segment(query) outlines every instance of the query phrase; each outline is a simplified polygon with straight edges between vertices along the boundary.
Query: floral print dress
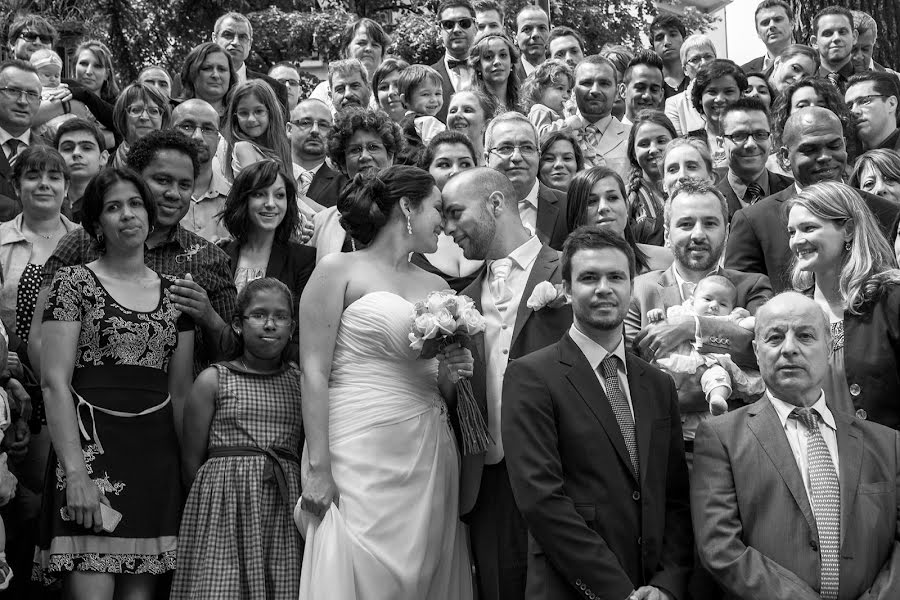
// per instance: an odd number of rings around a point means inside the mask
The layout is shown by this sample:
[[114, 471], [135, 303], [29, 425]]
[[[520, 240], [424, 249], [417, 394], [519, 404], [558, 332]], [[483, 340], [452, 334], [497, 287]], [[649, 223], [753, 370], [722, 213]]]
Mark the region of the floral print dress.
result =
[[183, 497], [180, 476], [180, 461], [171, 402], [168, 397], [168, 363], [177, 345], [179, 332], [193, 330], [192, 319], [180, 314], [164, 292], [175, 280], [162, 274], [158, 304], [152, 311], [142, 312], [123, 307], [111, 296], [91, 270], [83, 265], [60, 268], [54, 278], [43, 319], [81, 323], [72, 382], [73, 396], [87, 472], [123, 518], [112, 533], [92, 531], [66, 519], [66, 476], [54, 452], [49, 456], [33, 578], [48, 582], [72, 570], [121, 574], [160, 574], [174, 569], [179, 516]]

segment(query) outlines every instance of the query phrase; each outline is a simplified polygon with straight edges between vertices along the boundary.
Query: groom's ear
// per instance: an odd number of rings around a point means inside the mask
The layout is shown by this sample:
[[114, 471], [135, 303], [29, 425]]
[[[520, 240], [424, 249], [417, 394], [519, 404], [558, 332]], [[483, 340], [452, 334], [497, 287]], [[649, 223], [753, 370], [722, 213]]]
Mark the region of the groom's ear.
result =
[[495, 217], [499, 216], [499, 211], [504, 207], [505, 203], [505, 198], [502, 192], [498, 191], [494, 191], [488, 198], [488, 201], [491, 211]]

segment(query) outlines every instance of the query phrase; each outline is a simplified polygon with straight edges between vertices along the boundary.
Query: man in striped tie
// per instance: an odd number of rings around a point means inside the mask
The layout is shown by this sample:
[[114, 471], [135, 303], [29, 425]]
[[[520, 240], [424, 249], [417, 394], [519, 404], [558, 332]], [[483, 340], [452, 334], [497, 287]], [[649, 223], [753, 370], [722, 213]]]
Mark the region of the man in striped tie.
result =
[[728, 598], [782, 600], [900, 599], [900, 531], [898, 527], [900, 452], [900, 432], [829, 408], [832, 402], [822, 388], [830, 388], [829, 356], [833, 348], [828, 318], [814, 300], [795, 292], [785, 292], [773, 298], [758, 311], [754, 347], [767, 393], [755, 404], [704, 422], [697, 431], [691, 487], [691, 506], [698, 550], [703, 563], [725, 589]]
[[35, 68], [27, 62], [13, 59], [0, 63], [0, 221], [8, 221], [21, 212], [21, 206], [13, 181], [13, 169], [19, 154], [30, 145], [47, 144], [32, 127], [36, 112], [40, 105], [42, 87]]

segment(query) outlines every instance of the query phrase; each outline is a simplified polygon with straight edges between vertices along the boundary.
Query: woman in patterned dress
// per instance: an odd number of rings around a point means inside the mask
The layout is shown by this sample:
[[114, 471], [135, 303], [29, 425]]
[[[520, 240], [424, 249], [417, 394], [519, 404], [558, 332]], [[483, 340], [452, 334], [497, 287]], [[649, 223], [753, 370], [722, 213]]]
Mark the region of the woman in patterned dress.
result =
[[175, 600], [216, 600], [254, 598], [273, 600], [296, 600], [299, 594], [302, 541], [291, 515], [300, 494], [299, 450], [302, 443], [302, 425], [299, 369], [287, 360], [294, 324], [292, 294], [285, 284], [271, 277], [251, 280], [240, 293], [231, 326], [234, 342], [230, 360], [213, 365], [198, 376], [185, 415], [183, 462], [185, 483], [191, 487], [180, 529], [178, 563], [171, 597]]
[[[167, 291], [175, 279], [153, 271], [144, 265], [144, 244], [157, 216], [151, 192], [135, 172], [107, 168], [85, 190], [83, 226], [103, 251], [100, 258], [90, 263], [58, 269], [53, 281], [42, 324], [42, 383], [53, 450], [47, 467], [35, 575], [43, 580], [62, 578], [65, 598], [100, 600], [153, 598], [157, 576], [174, 569], [179, 515], [182, 499], [177, 438], [183, 407], [191, 385], [193, 349], [193, 323], [174, 306]], [[116, 527], [101, 515], [101, 503], [123, 514]]]

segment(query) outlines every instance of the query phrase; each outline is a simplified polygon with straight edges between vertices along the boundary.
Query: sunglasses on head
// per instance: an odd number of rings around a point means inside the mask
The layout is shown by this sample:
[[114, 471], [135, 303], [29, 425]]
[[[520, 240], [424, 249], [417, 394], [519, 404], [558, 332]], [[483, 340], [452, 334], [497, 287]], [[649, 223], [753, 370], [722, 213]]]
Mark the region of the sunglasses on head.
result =
[[49, 44], [52, 42], [52, 36], [40, 34], [36, 32], [23, 32], [20, 37], [30, 43], [32, 43], [39, 39], [42, 43]]
[[441, 26], [444, 30], [448, 31], [452, 31], [457, 24], [463, 29], [469, 29], [474, 24], [474, 20], [470, 18], [464, 18], [456, 20], [449, 20], [451, 19], [441, 21]]

